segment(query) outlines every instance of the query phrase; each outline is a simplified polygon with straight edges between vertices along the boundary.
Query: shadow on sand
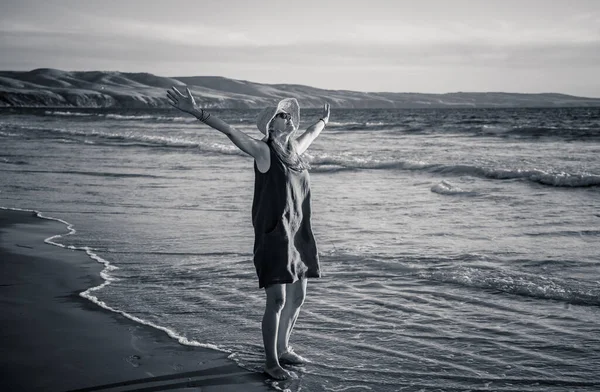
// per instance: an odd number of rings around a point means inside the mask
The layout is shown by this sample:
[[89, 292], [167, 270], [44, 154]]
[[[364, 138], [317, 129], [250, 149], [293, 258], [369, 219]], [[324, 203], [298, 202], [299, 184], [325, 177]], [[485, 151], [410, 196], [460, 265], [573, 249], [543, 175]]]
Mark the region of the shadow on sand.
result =
[[132, 389], [123, 389], [129, 392], [143, 392], [173, 390], [174, 389], [239, 384], [246, 384], [249, 382], [259, 382], [263, 383], [267, 380], [266, 375], [258, 373], [251, 374], [234, 364], [201, 370], [161, 376], [145, 378], [95, 386], [68, 391], [69, 392], [85, 392], [102, 391], [133, 386], [136, 388]]

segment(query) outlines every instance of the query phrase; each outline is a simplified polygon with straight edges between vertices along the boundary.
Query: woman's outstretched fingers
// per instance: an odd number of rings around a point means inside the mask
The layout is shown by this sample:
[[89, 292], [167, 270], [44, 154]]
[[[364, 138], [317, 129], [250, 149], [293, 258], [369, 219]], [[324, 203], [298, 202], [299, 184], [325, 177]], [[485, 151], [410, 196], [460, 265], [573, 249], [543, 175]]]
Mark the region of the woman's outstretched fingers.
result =
[[186, 99], [193, 105], [195, 105], [195, 100], [190, 90], [186, 86], [187, 95]]
[[173, 86], [172, 89], [181, 97], [185, 97], [185, 95], [183, 94]]
[[322, 119], [323, 117], [324, 121], [328, 121], [330, 113], [330, 105], [327, 103], [325, 103], [323, 107], [323, 114]]
[[186, 95], [182, 94], [176, 87], [172, 86], [167, 92], [167, 96], [171, 105], [180, 110], [187, 113], [192, 113], [196, 107], [195, 101], [190, 90], [186, 86]]
[[169, 90], [168, 92], [167, 90], [167, 95], [169, 99], [173, 101], [173, 103], [177, 103], [178, 99], [175, 95], [174, 93]]

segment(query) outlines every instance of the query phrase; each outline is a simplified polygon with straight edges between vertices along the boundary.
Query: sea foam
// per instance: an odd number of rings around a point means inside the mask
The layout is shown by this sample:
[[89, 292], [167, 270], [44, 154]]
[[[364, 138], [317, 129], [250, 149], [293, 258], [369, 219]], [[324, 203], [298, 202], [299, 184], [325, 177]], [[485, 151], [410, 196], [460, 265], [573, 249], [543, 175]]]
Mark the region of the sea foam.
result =
[[472, 267], [458, 266], [449, 268], [432, 268], [418, 273], [423, 278], [447, 283], [451, 283], [470, 287], [487, 289], [500, 291], [505, 293], [542, 299], [554, 300], [581, 305], [596, 306], [600, 305], [600, 288], [589, 286], [577, 281], [524, 273], [520, 272], [503, 270], [498, 268], [492, 269], [487, 269]]
[[[600, 186], [600, 175], [586, 172], [572, 173], [547, 169], [529, 168], [510, 168], [457, 163], [453, 164], [446, 164], [413, 160], [391, 159], [383, 159], [376, 157], [357, 154], [331, 154], [322, 152], [307, 156], [314, 171], [377, 170], [400, 170], [425, 171], [438, 174], [460, 176], [464, 175], [499, 180], [522, 180], [557, 187], [585, 187]], [[62, 139], [66, 135], [85, 138], [78, 141], [83, 144], [93, 142], [100, 145], [105, 144], [117, 147], [179, 148], [195, 148], [201, 151], [220, 154], [246, 156], [238, 148], [231, 144], [215, 143], [209, 143], [182, 136], [177, 137], [172, 135], [131, 133], [122, 134], [103, 131], [85, 131], [78, 129], [69, 129], [35, 126], [15, 126], [15, 130], [39, 133], [44, 137], [53, 134]], [[75, 142], [72, 138], [68, 142]], [[437, 187], [440, 192], [442, 187]]]
[[449, 182], [450, 181], [443, 180], [443, 181], [431, 187], [432, 192], [444, 195], [476, 195], [476, 193], [474, 192], [465, 191], [459, 187]]
[[109, 273], [120, 268], [115, 266], [97, 254], [93, 248], [85, 246], [80, 247], [69, 245], [65, 245], [57, 241], [58, 239], [75, 234], [76, 230], [72, 224], [64, 220], [46, 215], [39, 211], [25, 209], [0, 207], [0, 209], [21, 211], [35, 213], [38, 218], [56, 221], [66, 225], [68, 233], [63, 234], [59, 234], [46, 238], [44, 242], [51, 245], [71, 250], [79, 251], [83, 251], [92, 259], [104, 265], [104, 268], [100, 274], [104, 282], [98, 286], [92, 287], [80, 293], [80, 296], [87, 299], [101, 307], [112, 312], [120, 314], [138, 323], [146, 325], [162, 331], [172, 338], [176, 340], [181, 344], [191, 346], [202, 347], [231, 354], [231, 351], [209, 343], [204, 343], [189, 339], [175, 331], [169, 328], [154, 323], [132, 315], [124, 311], [115, 308], [109, 305], [97, 297], [93, 293], [102, 289], [118, 279]]

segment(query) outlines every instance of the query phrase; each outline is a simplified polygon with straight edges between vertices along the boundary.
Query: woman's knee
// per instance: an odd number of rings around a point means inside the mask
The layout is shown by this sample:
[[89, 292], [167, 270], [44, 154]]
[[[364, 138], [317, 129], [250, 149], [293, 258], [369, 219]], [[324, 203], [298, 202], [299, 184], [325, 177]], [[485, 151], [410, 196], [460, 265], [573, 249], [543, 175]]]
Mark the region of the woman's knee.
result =
[[278, 313], [284, 308], [286, 301], [285, 295], [281, 296], [278, 296], [274, 298], [273, 298], [269, 301], [267, 301], [267, 308], [268, 308]]
[[305, 292], [301, 292], [303, 293], [298, 293], [295, 295], [294, 296], [292, 300], [292, 305], [297, 308], [301, 307], [303, 304], [305, 300], [306, 295]]
[[266, 287], [266, 292], [267, 296], [266, 305], [267, 310], [274, 311], [278, 313], [282, 310], [286, 302], [286, 293], [285, 288], [281, 285], [274, 285]]

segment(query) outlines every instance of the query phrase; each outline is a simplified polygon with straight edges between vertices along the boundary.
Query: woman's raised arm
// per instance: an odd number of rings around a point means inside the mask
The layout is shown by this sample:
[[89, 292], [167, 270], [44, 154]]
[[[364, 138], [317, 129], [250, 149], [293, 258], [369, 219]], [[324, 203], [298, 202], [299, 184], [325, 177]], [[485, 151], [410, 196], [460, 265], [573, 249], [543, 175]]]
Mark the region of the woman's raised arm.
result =
[[186, 86], [186, 92], [185, 96], [174, 87], [166, 92], [170, 105], [182, 111], [195, 116], [198, 120], [223, 133], [241, 150], [257, 159], [269, 154], [268, 147], [266, 144], [257, 139], [255, 139], [229, 125], [217, 117], [198, 107], [189, 89]]
[[298, 154], [303, 154], [308, 148], [314, 140], [318, 137], [321, 132], [325, 127], [329, 121], [330, 111], [330, 104], [325, 103], [323, 108], [322, 117], [314, 124], [307, 129], [301, 136], [297, 138], [297, 150]]

